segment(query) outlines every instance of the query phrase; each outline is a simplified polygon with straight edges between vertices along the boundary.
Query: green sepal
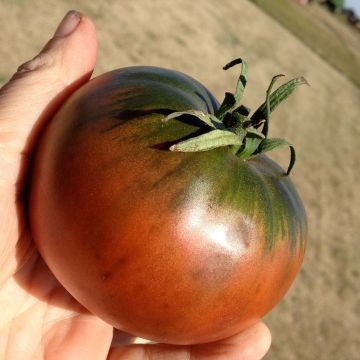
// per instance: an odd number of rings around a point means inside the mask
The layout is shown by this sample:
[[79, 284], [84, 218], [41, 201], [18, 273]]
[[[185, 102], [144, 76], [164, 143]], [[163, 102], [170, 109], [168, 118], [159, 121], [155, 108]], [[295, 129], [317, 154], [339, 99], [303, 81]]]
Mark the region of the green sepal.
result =
[[241, 132], [250, 124], [249, 119], [248, 117], [239, 113], [235, 112], [231, 113], [228, 113], [224, 119], [223, 118], [223, 123], [225, 127], [225, 128], [230, 129], [236, 133], [239, 131]]
[[237, 107], [238, 106], [243, 96], [247, 82], [248, 78], [248, 64], [243, 60], [239, 58], [238, 60], [228, 64], [223, 68], [227, 69], [230, 68], [229, 64], [233, 64], [232, 66], [236, 64], [241, 63], [242, 65], [241, 72], [239, 77], [237, 83], [234, 95], [235, 97]]
[[239, 152], [236, 154], [242, 159], [247, 159], [253, 156], [256, 152], [261, 142], [265, 140], [265, 138], [263, 134], [252, 127], [250, 127], [246, 129], [246, 133], [245, 142], [242, 148], [240, 148]]
[[284, 76], [286, 76], [282, 74], [280, 74], [273, 77], [266, 92], [266, 101], [265, 99], [266, 105], [266, 116], [262, 132], [266, 138], [267, 137], [269, 128], [269, 124], [271, 109], [270, 101], [271, 91], [277, 79]]
[[[304, 77], [299, 77], [294, 79], [293, 79], [282, 85], [272, 93], [269, 98], [269, 104], [270, 112], [274, 111], [277, 106], [282, 102], [299, 86], [303, 84], [309, 84]], [[252, 122], [254, 126], [257, 126], [262, 119], [267, 119], [269, 115], [267, 110], [268, 106], [266, 100], [254, 113], [251, 117]]]
[[221, 121], [220, 121], [212, 114], [205, 114], [204, 112], [196, 110], [186, 110], [188, 111], [176, 112], [172, 113], [165, 117], [163, 121], [166, 122], [172, 119], [178, 118], [184, 115], [194, 116], [195, 117], [203, 123], [212, 128], [215, 129], [224, 127]]
[[234, 94], [227, 92], [226, 91], [224, 99], [218, 110], [215, 115], [219, 120], [223, 120], [227, 113], [232, 111], [231, 110], [236, 106], [236, 100]]
[[247, 136], [245, 140], [245, 145], [241, 148], [240, 149], [236, 155], [241, 159], [246, 160], [251, 158], [254, 154], [259, 146], [261, 142], [261, 139], [255, 136]]
[[192, 152], [205, 151], [225, 146], [234, 145], [238, 146], [242, 144], [243, 140], [240, 136], [229, 130], [224, 130], [216, 129], [206, 133], [187, 140], [182, 141], [171, 146], [170, 149], [172, 151], [187, 152]]
[[283, 139], [278, 138], [274, 138], [272, 139], [264, 139], [261, 143], [258, 149], [259, 154], [260, 153], [264, 153], [281, 147], [289, 147], [290, 149], [290, 160], [286, 174], [287, 175], [289, 175], [295, 163], [296, 159], [296, 155], [294, 147], [287, 141]]
[[238, 64], [242, 64], [240, 76], [239, 76], [234, 94], [230, 93], [225, 93], [225, 97], [223, 101], [215, 115], [219, 120], [223, 120], [223, 119], [228, 112], [232, 112], [236, 108], [238, 107], [241, 100], [247, 83], [248, 75], [248, 66], [246, 62], [240, 58], [238, 58], [225, 65], [222, 69], [226, 70]]
[[249, 127], [246, 129], [247, 133], [252, 134], [253, 137], [256, 137], [261, 139], [265, 139], [265, 138], [264, 134], [260, 132], [253, 127]]

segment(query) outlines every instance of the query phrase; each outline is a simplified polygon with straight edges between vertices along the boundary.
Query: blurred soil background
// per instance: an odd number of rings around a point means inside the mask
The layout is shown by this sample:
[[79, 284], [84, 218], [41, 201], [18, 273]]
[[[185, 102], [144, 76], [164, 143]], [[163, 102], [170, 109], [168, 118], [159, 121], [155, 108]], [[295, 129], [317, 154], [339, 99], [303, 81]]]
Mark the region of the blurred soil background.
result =
[[[302, 269], [294, 284], [282, 302], [265, 319], [273, 333], [273, 344], [266, 360], [360, 360], [360, 221], [359, 217], [360, 205], [360, 158], [359, 153], [360, 131], [360, 33], [316, 3], [302, 7], [293, 0], [222, 0], [186, 0], [80, 1], [0, 0], [0, 83], [5, 83], [19, 65], [34, 56], [48, 39], [67, 10], [74, 8], [86, 13], [95, 23], [98, 31], [99, 51], [95, 75], [115, 68], [134, 65], [153, 65], [177, 69], [192, 76], [201, 82], [221, 100], [225, 91], [233, 91], [239, 68], [225, 72], [220, 68], [232, 58], [243, 57], [250, 65], [249, 82], [244, 102], [253, 109], [264, 100], [266, 89], [273, 74], [284, 73], [289, 78], [304, 74], [312, 87], [302, 87], [273, 114], [270, 129], [272, 137], [284, 137], [296, 145], [298, 158], [292, 177], [304, 201], [309, 221], [309, 239], [307, 252]], [[285, 167], [288, 160], [288, 151], [276, 151], [271, 155]]]

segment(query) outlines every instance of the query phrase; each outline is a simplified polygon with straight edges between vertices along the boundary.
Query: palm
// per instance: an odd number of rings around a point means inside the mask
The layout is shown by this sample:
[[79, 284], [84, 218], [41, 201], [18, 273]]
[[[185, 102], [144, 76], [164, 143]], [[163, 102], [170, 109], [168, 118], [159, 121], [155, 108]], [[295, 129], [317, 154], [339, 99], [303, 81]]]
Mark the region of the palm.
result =
[[[0, 242], [2, 246], [8, 243], [7, 252], [15, 258], [1, 259], [4, 264], [10, 265], [17, 263], [16, 269], [3, 268], [3, 275], [12, 272], [6, 279], [2, 278], [3, 282], [0, 292], [0, 306], [2, 310], [0, 314], [0, 358], [7, 359], [39, 359], [43, 358], [60, 359], [105, 359], [112, 339], [112, 328], [96, 317], [90, 314], [70, 296], [51, 274], [32, 244], [28, 229], [23, 225], [23, 229], [20, 233], [18, 239], [2, 237]], [[13, 226], [17, 223], [25, 224], [25, 218], [21, 215], [19, 220], [9, 219], [8, 226]], [[9, 228], [5, 233], [14, 234], [18, 230]], [[22, 203], [18, 202], [17, 214], [21, 213]], [[13, 249], [8, 248], [14, 245]]]

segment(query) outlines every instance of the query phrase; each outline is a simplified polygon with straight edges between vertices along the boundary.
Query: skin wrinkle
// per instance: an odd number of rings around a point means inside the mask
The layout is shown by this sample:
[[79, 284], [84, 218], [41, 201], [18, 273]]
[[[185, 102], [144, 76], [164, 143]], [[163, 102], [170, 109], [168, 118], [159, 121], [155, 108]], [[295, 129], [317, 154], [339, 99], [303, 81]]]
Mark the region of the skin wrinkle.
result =
[[[10, 352], [9, 345], [10, 344], [12, 343], [12, 339], [18, 337], [19, 333], [18, 324], [19, 322], [23, 323], [22, 319], [27, 313], [32, 312], [33, 312], [35, 307], [36, 307], [35, 299], [28, 298], [23, 301], [23, 302], [19, 307], [14, 318], [10, 323], [10, 326], [8, 339], [7, 346], [5, 352], [6, 355]], [[30, 273], [28, 280], [31, 284], [32, 279], [37, 275], [35, 274]], [[42, 328], [44, 323], [42, 320], [40, 323]], [[49, 305], [45, 303], [46, 305], [46, 312]], [[45, 313], [42, 317], [43, 321], [44, 319], [46, 314]], [[30, 305], [26, 304], [30, 301]], [[32, 337], [31, 341], [35, 340]], [[31, 347], [30, 346], [28, 351], [30, 351]], [[11, 357], [8, 355], [10, 360]], [[40, 306], [44, 306], [42, 305], [40, 304]], [[23, 350], [21, 351], [25, 351], [27, 350]]]
[[[28, 353], [32, 351], [33, 347], [28, 343], [34, 344], [34, 339], [32, 336], [32, 332], [29, 332], [27, 326], [26, 322], [24, 323], [22, 319], [23, 315], [22, 313], [11, 322], [8, 339], [5, 355], [6, 355], [6, 359], [12, 360], [12, 357], [10, 355], [14, 350], [17, 351], [23, 351]], [[24, 339], [24, 331], [27, 336]], [[27, 337], [31, 335], [31, 340]], [[24, 330], [21, 330], [23, 326]], [[22, 349], [20, 348], [26, 346]]]

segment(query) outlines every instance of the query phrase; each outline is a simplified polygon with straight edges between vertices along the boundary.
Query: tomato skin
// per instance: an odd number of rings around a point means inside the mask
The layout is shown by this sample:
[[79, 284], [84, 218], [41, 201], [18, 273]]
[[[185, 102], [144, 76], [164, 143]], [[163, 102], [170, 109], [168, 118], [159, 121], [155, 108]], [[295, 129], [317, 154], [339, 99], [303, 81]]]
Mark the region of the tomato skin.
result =
[[183, 74], [170, 70], [151, 67], [131, 67], [104, 74], [85, 85], [67, 101], [44, 131], [35, 152], [29, 196], [31, 230], [40, 252], [53, 273], [67, 290], [85, 307], [117, 328], [154, 341], [176, 344], [192, 344], [218, 340], [239, 332], [257, 321], [279, 302], [295, 278], [304, 256], [307, 232], [305, 211], [293, 184], [280, 167], [263, 154], [245, 162], [239, 159], [226, 148], [197, 153], [175, 153], [168, 151], [169, 144], [199, 131], [199, 125], [185, 119], [163, 122], [167, 110], [180, 111], [191, 109], [214, 112], [219, 104], [202, 85]]

